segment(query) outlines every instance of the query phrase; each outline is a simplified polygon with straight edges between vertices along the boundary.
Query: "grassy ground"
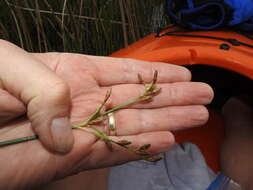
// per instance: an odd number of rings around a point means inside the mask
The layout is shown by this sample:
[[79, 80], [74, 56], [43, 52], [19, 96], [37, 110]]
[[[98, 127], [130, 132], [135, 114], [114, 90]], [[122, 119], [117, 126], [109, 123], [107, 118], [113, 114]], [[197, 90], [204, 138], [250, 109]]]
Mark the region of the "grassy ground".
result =
[[0, 37], [15, 43], [20, 46], [29, 51], [43, 52], [48, 51], [60, 51], [75, 52], [100, 55], [107, 55], [114, 51], [130, 44], [151, 32], [158, 27], [161, 23], [166, 24], [166, 19], [163, 19], [163, 4], [166, 0], [146, 0], [144, 1], [130, 0], [54, 0], [0, 0]]

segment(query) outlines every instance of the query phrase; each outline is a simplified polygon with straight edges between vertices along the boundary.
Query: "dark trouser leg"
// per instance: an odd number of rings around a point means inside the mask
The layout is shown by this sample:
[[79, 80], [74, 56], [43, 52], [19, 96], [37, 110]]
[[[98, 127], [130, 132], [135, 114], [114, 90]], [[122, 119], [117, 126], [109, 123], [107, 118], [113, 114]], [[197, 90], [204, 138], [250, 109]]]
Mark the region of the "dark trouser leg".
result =
[[229, 100], [227, 104], [224, 106], [223, 111], [226, 127], [226, 135], [224, 144], [222, 148], [221, 158], [221, 162], [223, 173], [228, 176], [241, 185], [243, 189], [249, 190], [253, 190], [253, 110], [251, 106], [241, 99], [236, 99], [234, 98]]

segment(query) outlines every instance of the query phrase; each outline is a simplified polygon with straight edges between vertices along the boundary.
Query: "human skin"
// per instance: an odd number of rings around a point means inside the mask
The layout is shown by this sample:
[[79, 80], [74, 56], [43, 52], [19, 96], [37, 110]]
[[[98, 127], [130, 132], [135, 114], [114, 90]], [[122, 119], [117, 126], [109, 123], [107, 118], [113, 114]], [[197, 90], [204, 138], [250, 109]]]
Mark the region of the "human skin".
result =
[[[0, 103], [0, 113], [2, 125], [0, 129], [0, 141], [37, 134], [40, 136], [40, 140], [0, 148], [0, 189], [29, 189], [87, 170], [107, 167], [139, 159], [135, 154], [128, 152], [117, 146], [113, 146], [113, 153], [109, 150], [105, 143], [90, 133], [80, 130], [70, 130], [64, 127], [63, 135], [55, 141], [52, 137], [52, 121], [57, 117], [69, 118], [70, 124], [77, 124], [88, 118], [102, 102], [108, 89], [112, 87], [112, 95], [107, 105], [107, 109], [125, 102], [140, 95], [145, 88], [139, 83], [137, 75], [141, 74], [145, 82], [151, 82], [155, 69], [159, 73], [157, 85], [163, 90], [149, 102], [135, 104], [115, 113], [117, 129], [117, 136], [111, 136], [114, 140], [123, 139], [131, 141], [133, 146], [139, 146], [145, 144], [151, 144], [150, 153], [155, 154], [168, 150], [174, 142], [173, 131], [179, 130], [202, 125], [208, 120], [208, 111], [203, 105], [210, 103], [213, 97], [213, 91], [207, 84], [190, 82], [191, 78], [190, 72], [183, 67], [162, 63], [150, 63], [127, 59], [121, 59], [62, 53], [52, 53], [36, 54], [28, 53], [9, 43], [1, 41], [0, 48], [1, 64], [8, 64], [8, 68], [3, 66], [0, 75], [2, 88], [0, 92], [3, 98]], [[16, 120], [16, 117], [26, 114], [28, 118]], [[11, 121], [6, 124], [6, 118]]]

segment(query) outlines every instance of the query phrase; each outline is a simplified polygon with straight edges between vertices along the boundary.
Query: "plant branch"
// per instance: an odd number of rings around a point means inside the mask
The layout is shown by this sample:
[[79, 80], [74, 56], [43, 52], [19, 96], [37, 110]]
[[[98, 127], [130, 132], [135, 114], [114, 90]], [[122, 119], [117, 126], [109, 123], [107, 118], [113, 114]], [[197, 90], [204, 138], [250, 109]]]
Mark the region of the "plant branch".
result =
[[[132, 148], [128, 146], [132, 144], [131, 142], [126, 140], [116, 141], [112, 139], [111, 139], [104, 133], [99, 130], [94, 124], [98, 123], [104, 120], [104, 117], [111, 113], [118, 111], [127, 107], [130, 105], [147, 100], [149, 100], [155, 96], [161, 89], [156, 86], [157, 79], [158, 73], [159, 72], [155, 71], [153, 79], [151, 83], [146, 85], [144, 84], [145, 85], [145, 89], [143, 93], [138, 97], [131, 100], [126, 103], [122, 104], [102, 113], [101, 112], [102, 108], [104, 108], [111, 95], [112, 91], [112, 89], [108, 90], [102, 103], [90, 117], [84, 122], [77, 125], [73, 125], [71, 129], [80, 129], [93, 134], [94, 135], [107, 143], [107, 145], [111, 143], [115, 144], [129, 151], [134, 153], [139, 156], [140, 156], [141, 159], [153, 162], [157, 161], [161, 159], [160, 157], [155, 157], [148, 153], [147, 151], [150, 147], [152, 145], [148, 144], [144, 145], [138, 148]], [[6, 141], [0, 142], [0, 147], [6, 146], [19, 143], [30, 141], [38, 139], [38, 136], [34, 135], [36, 136], [25, 137]], [[143, 83], [143, 79], [139, 74], [138, 76], [140, 83]]]

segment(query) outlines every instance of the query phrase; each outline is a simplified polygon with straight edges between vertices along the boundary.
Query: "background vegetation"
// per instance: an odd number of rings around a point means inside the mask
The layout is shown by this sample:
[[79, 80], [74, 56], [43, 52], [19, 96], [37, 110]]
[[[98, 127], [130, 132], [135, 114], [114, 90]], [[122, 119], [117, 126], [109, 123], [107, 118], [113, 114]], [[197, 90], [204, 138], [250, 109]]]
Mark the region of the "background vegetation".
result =
[[37, 52], [54, 51], [62, 51], [83, 53], [101, 55], [107, 55], [137, 40], [151, 32], [153, 32], [156, 28], [167, 24], [167, 20], [164, 16], [164, 0], [77, 0], [0, 0], [0, 38], [5, 39], [14, 43], [29, 51]]

